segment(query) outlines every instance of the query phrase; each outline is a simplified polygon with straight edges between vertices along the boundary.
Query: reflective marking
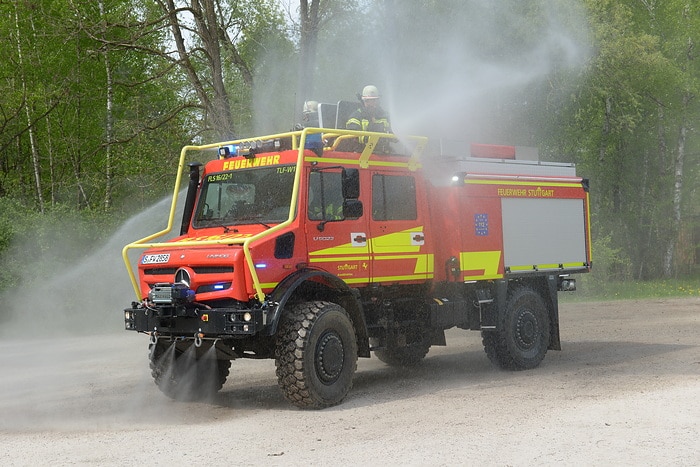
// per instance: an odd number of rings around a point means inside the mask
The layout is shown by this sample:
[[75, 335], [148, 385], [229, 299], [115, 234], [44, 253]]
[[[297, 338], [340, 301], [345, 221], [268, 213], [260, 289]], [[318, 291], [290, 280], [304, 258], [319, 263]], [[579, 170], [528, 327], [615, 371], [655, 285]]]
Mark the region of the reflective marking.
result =
[[501, 250], [495, 251], [467, 252], [460, 252], [460, 267], [466, 276], [462, 280], [485, 279], [493, 279], [503, 277], [498, 271], [501, 255]]

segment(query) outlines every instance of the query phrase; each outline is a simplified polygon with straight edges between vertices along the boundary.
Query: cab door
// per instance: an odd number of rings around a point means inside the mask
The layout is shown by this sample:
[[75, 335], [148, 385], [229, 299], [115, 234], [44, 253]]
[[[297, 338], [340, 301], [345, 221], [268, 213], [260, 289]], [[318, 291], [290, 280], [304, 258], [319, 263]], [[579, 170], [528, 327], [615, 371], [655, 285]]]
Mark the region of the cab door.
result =
[[370, 238], [370, 249], [373, 261], [371, 282], [389, 284], [399, 282], [422, 282], [433, 277], [432, 255], [427, 254], [427, 242], [425, 225], [427, 214], [419, 200], [424, 199], [423, 186], [419, 184], [413, 174], [395, 173], [388, 171], [377, 170], [371, 172], [371, 209], [369, 222]]
[[[365, 285], [369, 284], [371, 272], [370, 249], [367, 215], [363, 210], [355, 211], [350, 218], [343, 213], [343, 204], [347, 202], [347, 194], [343, 194], [343, 182], [345, 178], [343, 168], [337, 166], [325, 168], [312, 168], [307, 170], [307, 227], [306, 231], [309, 262], [310, 266], [322, 269], [342, 279], [348, 284]], [[358, 207], [360, 193], [353, 200]], [[355, 182], [359, 188], [359, 178]]]

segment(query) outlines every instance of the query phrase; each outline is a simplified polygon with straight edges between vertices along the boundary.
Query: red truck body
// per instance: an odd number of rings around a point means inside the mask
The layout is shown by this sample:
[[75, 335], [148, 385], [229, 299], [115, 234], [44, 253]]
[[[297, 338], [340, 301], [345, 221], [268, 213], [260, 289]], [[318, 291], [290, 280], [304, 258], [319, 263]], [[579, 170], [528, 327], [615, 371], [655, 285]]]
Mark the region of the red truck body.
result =
[[[527, 369], [538, 365], [548, 349], [560, 349], [557, 290], [575, 290], [573, 274], [591, 269], [588, 181], [576, 176], [573, 165], [519, 160], [514, 146], [471, 145], [470, 151], [479, 156], [425, 155], [428, 139], [416, 137], [399, 140], [393, 135], [322, 129], [307, 130], [183, 149], [168, 229], [126, 246], [123, 253], [138, 300], [125, 310], [125, 327], [151, 335], [151, 365], [157, 385], [171, 397], [191, 397], [220, 389], [226, 379], [231, 360], [238, 358], [275, 358], [280, 386], [288, 400], [301, 407], [319, 408], [339, 403], [349, 391], [357, 357], [369, 357], [371, 352], [390, 365], [417, 365], [432, 345], [444, 344], [444, 330], [454, 326], [481, 331], [488, 358], [504, 368]], [[172, 228], [181, 175], [189, 154], [214, 152], [214, 159], [203, 165], [191, 162], [189, 187], [179, 236], [167, 242], [148, 243]], [[213, 378], [200, 375], [186, 384], [180, 365], [189, 353], [196, 369], [209, 357], [217, 369]], [[148, 248], [139, 258], [137, 279], [127, 254], [134, 248]], [[381, 155], [373, 152], [384, 139], [401, 148]], [[362, 140], [361, 152], [342, 150], [343, 140]]]

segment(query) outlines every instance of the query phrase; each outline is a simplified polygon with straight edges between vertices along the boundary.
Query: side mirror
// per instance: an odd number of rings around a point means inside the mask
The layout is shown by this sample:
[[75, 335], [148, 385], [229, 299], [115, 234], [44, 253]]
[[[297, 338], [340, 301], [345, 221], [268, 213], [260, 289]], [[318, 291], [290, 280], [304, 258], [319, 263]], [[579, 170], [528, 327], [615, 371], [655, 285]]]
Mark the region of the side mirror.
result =
[[362, 202], [356, 199], [346, 199], [343, 203], [342, 210], [344, 219], [356, 219], [362, 217], [363, 213], [363, 206]]
[[343, 168], [342, 173], [342, 195], [344, 199], [355, 199], [359, 198], [360, 192], [360, 174], [358, 169], [349, 169]]

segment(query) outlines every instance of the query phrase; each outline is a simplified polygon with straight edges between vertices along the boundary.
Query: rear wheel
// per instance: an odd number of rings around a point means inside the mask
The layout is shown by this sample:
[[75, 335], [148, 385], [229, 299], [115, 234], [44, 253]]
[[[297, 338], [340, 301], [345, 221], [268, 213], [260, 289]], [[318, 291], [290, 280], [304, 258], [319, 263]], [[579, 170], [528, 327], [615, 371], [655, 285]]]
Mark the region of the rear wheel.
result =
[[510, 291], [503, 313], [499, 317], [495, 331], [482, 331], [482, 339], [485, 351], [492, 362], [505, 369], [518, 370], [530, 369], [538, 366], [546, 354], [550, 340], [550, 323], [547, 309], [541, 297], [529, 287], [517, 286]]
[[278, 383], [285, 397], [293, 404], [299, 407], [316, 409], [328, 407], [340, 403], [350, 390], [357, 363], [357, 346], [354, 328], [351, 320], [344, 309], [335, 303], [320, 301], [302, 303], [294, 307], [281, 324], [275, 352]]
[[180, 343], [168, 342], [160, 342], [150, 345], [150, 366], [152, 375], [157, 386], [164, 394], [173, 399], [180, 400], [197, 400], [206, 399], [217, 393], [225, 382], [228, 376], [231, 363], [229, 360], [216, 359], [216, 350], [211, 343], [205, 341], [201, 347], [197, 347], [191, 342]]

